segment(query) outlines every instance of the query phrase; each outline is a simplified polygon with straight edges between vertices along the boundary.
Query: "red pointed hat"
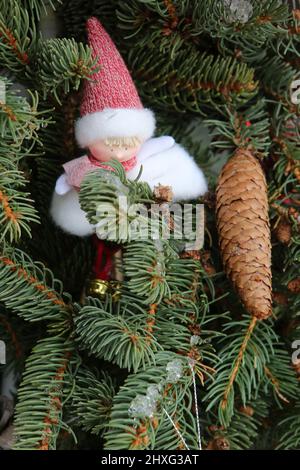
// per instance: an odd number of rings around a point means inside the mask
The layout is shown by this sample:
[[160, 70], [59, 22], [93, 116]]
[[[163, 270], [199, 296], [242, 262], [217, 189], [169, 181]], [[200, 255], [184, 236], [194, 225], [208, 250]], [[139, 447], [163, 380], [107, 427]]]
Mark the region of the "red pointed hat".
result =
[[151, 137], [155, 129], [155, 118], [152, 111], [143, 107], [134, 83], [124, 61], [110, 37], [97, 18], [92, 17], [87, 22], [88, 41], [94, 57], [98, 57], [100, 70], [91, 77], [94, 81], [85, 81], [83, 93], [83, 100], [81, 106], [81, 117], [75, 124], [75, 134], [80, 147], [86, 147], [96, 141], [111, 137], [138, 137], [143, 141]]

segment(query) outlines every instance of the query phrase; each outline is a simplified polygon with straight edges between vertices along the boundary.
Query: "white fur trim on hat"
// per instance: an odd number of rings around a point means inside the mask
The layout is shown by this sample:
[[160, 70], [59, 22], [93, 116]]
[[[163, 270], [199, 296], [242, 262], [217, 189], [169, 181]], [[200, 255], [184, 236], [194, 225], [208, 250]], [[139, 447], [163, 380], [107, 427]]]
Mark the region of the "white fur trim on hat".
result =
[[107, 108], [101, 111], [85, 115], [78, 120], [75, 125], [75, 134], [78, 144], [82, 147], [88, 146], [97, 140], [101, 140], [112, 137], [139, 137], [143, 142], [153, 136], [155, 129], [155, 120], [154, 113], [149, 109], [141, 109]]

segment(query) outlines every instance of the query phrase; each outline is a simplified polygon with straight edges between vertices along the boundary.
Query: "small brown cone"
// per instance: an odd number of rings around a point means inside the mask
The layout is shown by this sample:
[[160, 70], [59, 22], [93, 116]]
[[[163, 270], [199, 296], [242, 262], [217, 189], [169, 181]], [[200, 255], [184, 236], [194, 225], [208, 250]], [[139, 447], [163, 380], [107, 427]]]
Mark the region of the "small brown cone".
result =
[[249, 313], [259, 319], [266, 319], [272, 314], [271, 273], [271, 252], [270, 229], [268, 210], [267, 185], [263, 171], [260, 164], [250, 151], [238, 149], [230, 160], [225, 164], [220, 175], [216, 192], [216, 214], [220, 248], [225, 271]]
[[287, 286], [289, 291], [295, 294], [296, 294], [300, 293], [300, 277], [298, 278], [296, 278], [290, 281]]
[[282, 243], [287, 245], [290, 243], [292, 235], [292, 227], [289, 221], [281, 220], [283, 221], [280, 221], [275, 230], [275, 234], [277, 239]]
[[208, 443], [206, 450], [214, 450], [225, 451], [230, 450], [230, 444], [228, 440], [224, 437], [216, 437]]
[[240, 413], [241, 413], [247, 416], [252, 417], [254, 414], [254, 409], [250, 406], [246, 405], [248, 406], [241, 406], [239, 409]]
[[158, 185], [154, 187], [153, 193], [155, 198], [158, 202], [171, 202], [173, 199], [173, 191], [171, 186], [166, 186], [159, 184]]

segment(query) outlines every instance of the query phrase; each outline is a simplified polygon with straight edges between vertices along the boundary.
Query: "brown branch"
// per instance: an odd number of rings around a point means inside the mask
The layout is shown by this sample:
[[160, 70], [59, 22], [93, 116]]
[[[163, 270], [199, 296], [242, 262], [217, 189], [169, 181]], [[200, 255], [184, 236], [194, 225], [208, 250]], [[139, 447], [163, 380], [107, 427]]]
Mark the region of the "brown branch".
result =
[[12, 221], [13, 223], [17, 224], [18, 218], [20, 218], [20, 214], [16, 212], [13, 211], [9, 204], [9, 197], [5, 195], [3, 191], [0, 190], [0, 202], [2, 205], [7, 219]]
[[182, 79], [177, 79], [175, 78], [168, 81], [169, 88], [176, 90], [178, 87], [180, 90], [184, 89], [188, 89], [192, 92], [196, 92], [200, 90], [204, 90], [205, 91], [210, 90], [214, 90], [220, 93], [225, 96], [227, 96], [232, 92], [238, 93], [247, 91], [248, 92], [255, 90], [256, 86], [255, 82], [252, 81], [248, 83], [241, 83], [238, 81], [231, 81], [225, 85], [217, 85], [211, 82], [195, 81], [186, 81]]
[[[51, 425], [59, 425], [59, 414], [62, 407], [62, 403], [60, 398], [57, 394], [57, 390], [61, 390], [61, 386], [68, 363], [71, 356], [71, 352], [69, 351], [65, 354], [62, 366], [58, 369], [53, 381], [60, 382], [56, 385], [55, 385], [50, 393], [51, 398], [50, 401], [50, 407], [49, 411], [47, 415], [44, 419], [45, 427], [43, 431], [44, 436], [38, 444], [37, 450], [49, 450], [49, 445], [52, 434]], [[54, 391], [55, 395], [51, 396]]]
[[17, 122], [17, 118], [16, 116], [11, 108], [1, 101], [0, 102], [0, 109], [2, 109], [7, 115], [10, 120], [15, 122], [16, 120]]
[[151, 304], [149, 309], [148, 314], [149, 315], [146, 321], [147, 325], [146, 330], [147, 335], [146, 336], [146, 343], [149, 344], [151, 343], [153, 339], [152, 336], [153, 332], [153, 328], [155, 324], [155, 316], [157, 312], [157, 309], [158, 305], [156, 304]]
[[280, 391], [280, 387], [279, 380], [275, 377], [267, 366], [264, 366], [264, 369], [267, 376], [270, 380], [272, 384], [274, 387], [276, 393], [279, 397], [279, 398], [283, 400], [284, 402], [289, 403], [289, 400], [282, 395]]
[[[157, 310], [157, 304], [151, 304], [148, 313], [149, 316], [147, 317], [146, 322], [147, 326], [145, 327], [146, 337], [145, 335], [145, 340], [148, 345], [153, 341], [152, 335], [153, 329], [154, 324], [155, 326], [155, 317]], [[139, 346], [139, 341], [140, 337], [138, 335], [134, 334], [129, 330], [125, 328], [122, 330], [124, 334], [128, 335], [132, 343], [138, 346]]]
[[18, 277], [22, 277], [31, 284], [39, 291], [44, 293], [48, 299], [53, 301], [54, 304], [63, 306], [64, 308], [68, 306], [52, 292], [49, 291], [46, 285], [40, 283], [38, 279], [33, 276], [29, 275], [24, 268], [17, 267], [14, 261], [6, 257], [0, 257], [0, 263], [4, 264], [5, 266], [9, 266], [11, 270], [17, 272]]
[[173, 4], [171, 0], [164, 0], [164, 3], [167, 9], [170, 19], [171, 20], [167, 22], [163, 28], [163, 34], [164, 36], [168, 36], [177, 28], [179, 21], [179, 19], [176, 13], [176, 8], [174, 4]]
[[132, 433], [134, 438], [131, 445], [130, 444], [130, 449], [135, 450], [133, 449], [138, 449], [142, 446], [147, 446], [149, 442], [148, 430], [147, 423], [143, 422], [136, 428], [131, 427], [130, 429], [130, 433]]
[[2, 32], [0, 29], [0, 38], [2, 37], [6, 43], [10, 46], [17, 57], [25, 66], [29, 63], [29, 58], [27, 54], [20, 51], [20, 50], [18, 46], [17, 41], [13, 34], [9, 29], [4, 27]]
[[173, 4], [171, 0], [164, 0], [164, 3], [167, 9], [169, 15], [171, 19], [170, 26], [171, 28], [175, 28], [178, 25], [179, 19], [176, 13], [176, 8], [174, 4]]
[[289, 35], [299, 35], [300, 33], [300, 26], [298, 25], [296, 25], [292, 27], [289, 27], [287, 31]]
[[243, 359], [244, 355], [246, 349], [250, 338], [257, 322], [257, 317], [253, 317], [248, 328], [240, 349], [234, 366], [232, 372], [231, 372], [228, 384], [225, 390], [221, 404], [222, 409], [226, 408], [229, 394], [232, 388], [237, 376], [241, 364]]
[[[167, 84], [168, 88], [173, 92], [184, 89], [190, 89], [191, 92], [196, 92], [200, 90], [213, 90], [224, 95], [224, 96], [228, 96], [232, 92], [238, 93], [245, 92], [250, 92], [254, 91], [257, 87], [257, 83], [252, 80], [246, 83], [242, 83], [237, 80], [231, 81], [225, 85], [215, 84], [212, 82], [206, 82], [198, 80], [190, 81], [185, 80], [175, 76], [172, 73], [172, 77], [168, 79]], [[144, 81], [151, 82], [157, 78], [143, 69], [141, 70], [134, 71], [135, 77], [138, 80]]]
[[256, 18], [256, 23], [259, 24], [264, 24], [272, 22], [272, 18], [273, 19], [271, 15], [263, 15]]

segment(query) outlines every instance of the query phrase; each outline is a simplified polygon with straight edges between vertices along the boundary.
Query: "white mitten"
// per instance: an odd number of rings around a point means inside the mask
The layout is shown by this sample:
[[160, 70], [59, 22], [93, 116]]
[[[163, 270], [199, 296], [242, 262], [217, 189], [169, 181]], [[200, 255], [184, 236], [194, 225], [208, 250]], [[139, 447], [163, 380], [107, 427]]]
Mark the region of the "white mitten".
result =
[[72, 186], [67, 183], [66, 177], [66, 173], [64, 173], [57, 179], [55, 187], [55, 192], [59, 195], [63, 195], [70, 191], [72, 188]]
[[91, 235], [91, 234], [95, 233], [95, 226], [91, 225], [88, 220], [85, 213], [80, 207], [78, 193], [74, 188], [72, 188], [63, 194], [59, 194], [55, 191], [53, 192], [50, 210], [50, 214], [57, 225], [62, 228], [65, 232], [82, 237]]

